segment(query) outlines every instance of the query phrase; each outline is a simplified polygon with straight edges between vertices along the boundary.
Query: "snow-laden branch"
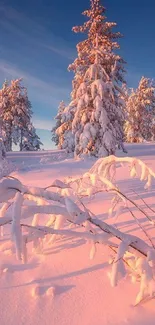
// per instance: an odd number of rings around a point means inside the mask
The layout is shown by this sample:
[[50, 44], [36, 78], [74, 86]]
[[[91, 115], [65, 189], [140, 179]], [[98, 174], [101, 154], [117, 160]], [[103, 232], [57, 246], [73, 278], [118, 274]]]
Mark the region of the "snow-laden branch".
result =
[[111, 236], [100, 234], [96, 235], [86, 231], [82, 232], [70, 230], [60, 229], [55, 229], [45, 226], [33, 226], [27, 225], [22, 223], [21, 226], [27, 228], [28, 228], [32, 231], [36, 231], [35, 230], [42, 232], [46, 235], [48, 234], [52, 234], [69, 237], [76, 238], [80, 238], [88, 240], [92, 240], [92, 241], [100, 243], [100, 242], [103, 243], [103, 242], [108, 244], [108, 240]]
[[35, 214], [49, 214], [60, 215], [60, 214], [67, 218], [69, 218], [69, 214], [66, 208], [64, 207], [52, 205], [41, 206], [35, 205], [33, 206], [23, 206], [22, 209], [22, 219], [24, 219], [29, 218], [29, 217], [34, 215]]
[[133, 235], [127, 234], [124, 233], [117, 229], [113, 226], [106, 223], [100, 220], [96, 219], [90, 217], [88, 220], [94, 225], [98, 227], [103, 231], [109, 234], [111, 234], [118, 239], [129, 244], [127, 245], [134, 249], [141, 254], [147, 257], [147, 255], [150, 251], [153, 259], [155, 259], [155, 250], [138, 237]]
[[92, 167], [89, 171], [90, 174], [96, 174], [104, 177], [109, 178], [110, 174], [110, 168], [112, 165], [116, 165], [116, 163], [128, 163], [131, 167], [130, 175], [131, 177], [135, 177], [137, 174], [137, 169], [139, 165], [141, 169], [141, 174], [140, 179], [141, 181], [146, 180], [147, 180], [147, 187], [150, 187], [152, 178], [155, 178], [155, 172], [150, 168], [142, 161], [140, 159], [129, 157], [118, 157], [111, 155], [111, 156], [104, 158], [100, 158]]
[[[119, 240], [128, 242], [128, 245], [134, 249], [138, 252], [145, 256], [147, 256], [148, 251], [152, 251], [152, 248], [139, 238], [133, 235], [125, 234], [117, 229], [115, 227], [97, 219], [89, 216], [83, 211], [73, 202], [69, 199], [70, 203], [69, 205], [68, 203], [66, 208], [52, 205], [44, 206], [22, 206], [21, 219], [25, 219], [37, 214], [52, 214], [56, 216], [62, 215], [66, 221], [81, 225], [88, 220], [91, 223], [102, 230], [103, 232], [107, 234], [111, 237], [119, 239]], [[6, 217], [0, 218], [0, 225], [12, 222], [12, 218]], [[46, 232], [48, 229], [50, 234], [58, 234], [62, 235], [64, 234], [58, 231], [61, 229], [52, 229], [46, 226]], [[93, 237], [96, 242], [100, 242], [99, 237]], [[41, 227], [40, 230], [44, 230]], [[66, 233], [67, 235], [67, 230]]]
[[52, 192], [41, 188], [33, 187], [25, 187], [24, 185], [23, 191], [24, 189], [23, 193], [26, 195], [29, 194], [35, 196], [42, 197], [48, 200], [51, 200], [56, 201], [60, 203], [64, 204], [64, 198], [58, 193]]
[[[12, 242], [15, 247], [17, 259], [27, 262], [27, 255], [28, 243], [32, 242], [33, 251], [42, 253], [45, 237], [47, 242], [52, 245], [57, 236], [76, 237], [82, 238], [91, 243], [90, 259], [94, 257], [97, 248], [96, 244], [100, 244], [107, 245], [115, 254], [112, 264], [112, 272], [109, 274], [112, 286], [117, 285], [118, 279], [126, 275], [126, 266], [130, 267], [135, 277], [139, 276], [141, 283], [140, 290], [137, 297], [136, 303], [139, 303], [145, 292], [152, 293], [153, 270], [151, 264], [155, 259], [155, 251], [153, 242], [145, 230], [144, 232], [151, 244], [151, 247], [143, 240], [139, 237], [124, 233], [112, 225], [100, 220], [88, 210], [80, 198], [90, 195], [89, 196], [105, 191], [116, 193], [112, 203], [112, 211], [119, 202], [123, 201], [123, 206], [127, 207], [129, 211], [135, 219], [139, 226], [143, 230], [142, 226], [128, 207], [127, 202], [130, 202], [154, 224], [152, 220], [142, 208], [118, 189], [117, 185], [113, 181], [116, 171], [117, 164], [127, 163], [130, 167], [130, 176], [134, 177], [140, 173], [139, 180], [147, 180], [147, 187], [151, 186], [151, 182], [155, 177], [155, 172], [139, 159], [129, 157], [121, 158], [110, 156], [98, 160], [89, 171], [79, 178], [69, 178], [64, 182], [57, 180], [48, 187], [44, 188], [29, 187], [22, 184], [19, 180], [12, 177], [3, 178], [0, 182], [0, 201], [5, 202], [0, 211], [0, 223], [1, 229], [6, 223], [11, 223]], [[75, 231], [62, 228], [70, 224], [82, 227], [83, 231]], [[40, 226], [40, 222], [44, 214], [49, 215], [49, 219], [44, 226]], [[32, 225], [25, 224], [22, 220], [32, 217]], [[56, 187], [59, 191], [59, 193], [52, 192], [47, 189], [50, 187]], [[117, 212], [120, 215], [122, 207], [120, 207]], [[9, 206], [13, 204], [12, 210]], [[30, 206], [27, 201], [31, 201]], [[22, 227], [24, 231], [22, 234]]]
[[[137, 253], [147, 257], [149, 253], [151, 257], [151, 259], [155, 259], [155, 250], [141, 239], [139, 237], [121, 232], [113, 226], [106, 223], [100, 220], [93, 218], [89, 217], [87, 220], [92, 224], [101, 229], [105, 234], [99, 234], [84, 232], [80, 232], [69, 230], [54, 229], [46, 226], [32, 226], [26, 225], [22, 223], [21, 225], [29, 228], [32, 230], [38, 230], [43, 232], [46, 234], [54, 234], [63, 236], [78, 237], [92, 240], [97, 243], [101, 243], [105, 245], [106, 241], [108, 246], [108, 239], [112, 238], [116, 238], [128, 244], [128, 246], [137, 251]], [[68, 221], [70, 222], [69, 218]]]
[[0, 202], [3, 202], [15, 197], [16, 192], [20, 192], [24, 194], [25, 196], [27, 195], [31, 195], [41, 197], [46, 199], [49, 200], [57, 201], [58, 202], [64, 204], [64, 198], [58, 193], [52, 192], [45, 189], [40, 188], [36, 187], [30, 187], [23, 185], [22, 184], [18, 179], [7, 177], [9, 178], [4, 178], [1, 180], [0, 181]]
[[17, 193], [15, 197], [15, 201], [13, 205], [12, 225], [11, 229], [12, 235], [12, 239], [15, 243], [16, 251], [16, 255], [18, 260], [21, 260], [22, 258], [23, 245], [22, 240], [22, 231], [20, 223], [21, 216], [21, 212], [23, 200], [23, 195], [22, 197], [21, 193]]
[[[65, 181], [69, 184], [75, 186], [76, 184], [76, 190], [77, 194], [81, 197], [90, 196], [105, 191], [116, 194], [109, 212], [112, 213], [118, 202], [122, 201], [123, 203], [121, 210], [125, 207], [127, 207], [127, 202], [129, 202], [135, 206], [139, 211], [145, 215], [152, 224], [154, 224], [154, 222], [150, 216], [135, 202], [119, 190], [118, 186], [113, 182], [116, 171], [117, 163], [118, 165], [126, 163], [130, 166], [130, 177], [139, 177], [141, 181], [147, 181], [145, 185], [145, 189], [151, 187], [152, 181], [155, 177], [155, 172], [139, 159], [128, 157], [116, 157], [112, 155], [108, 157], [98, 159], [91, 169], [87, 172], [80, 178], [69, 178]], [[119, 215], [122, 211], [118, 211]]]
[[[7, 211], [10, 205], [7, 201], [6, 203], [4, 203], [0, 210], [0, 222], [1, 220], [1, 219], [5, 218], [6, 211]], [[1, 236], [3, 236], [3, 225], [0, 230], [1, 230], [0, 233]]]
[[[32, 217], [36, 214], [46, 214], [58, 216], [58, 215], [62, 215], [64, 216], [66, 220], [70, 218], [70, 216], [66, 208], [64, 207], [52, 205], [45, 205], [47, 206], [37, 205], [27, 206], [23, 205], [22, 208], [21, 215], [21, 219], [28, 219], [26, 218]], [[0, 226], [3, 226], [7, 224], [12, 222], [12, 217], [9, 213], [9, 215], [3, 215], [0, 219]]]
[[[133, 273], [132, 278], [134, 279], [138, 276], [140, 279], [140, 290], [136, 298], [136, 304], [140, 303], [145, 295], [146, 291], [148, 295], [153, 296], [154, 291], [153, 290], [153, 272], [150, 263], [155, 260], [155, 250], [153, 249], [142, 240], [135, 236], [124, 234], [118, 230], [104, 222], [98, 220], [90, 217], [87, 222], [91, 223], [97, 227], [104, 231], [104, 234], [99, 234], [92, 232], [88, 232], [89, 227], [87, 227], [85, 232], [74, 231], [70, 230], [54, 229], [44, 226], [30, 226], [23, 224], [20, 225], [24, 227], [30, 229], [36, 236], [35, 232], [43, 234], [41, 237], [50, 234], [53, 236], [59, 235], [64, 236], [77, 238], [81, 238], [92, 242], [92, 247], [90, 253], [90, 258], [92, 259], [96, 252], [96, 243], [101, 244], [108, 245], [114, 252], [116, 247], [110, 240], [113, 236], [119, 239], [120, 241], [117, 252], [112, 264], [112, 272], [109, 274], [112, 286], [116, 286], [119, 280], [126, 275], [126, 270], [125, 265], [127, 265]], [[133, 250], [138, 252], [137, 256], [134, 258], [134, 254], [130, 253], [129, 247], [135, 249]], [[26, 241], [34, 241], [34, 235], [26, 237], [29, 239]], [[38, 243], [37, 237], [35, 237], [37, 240]]]

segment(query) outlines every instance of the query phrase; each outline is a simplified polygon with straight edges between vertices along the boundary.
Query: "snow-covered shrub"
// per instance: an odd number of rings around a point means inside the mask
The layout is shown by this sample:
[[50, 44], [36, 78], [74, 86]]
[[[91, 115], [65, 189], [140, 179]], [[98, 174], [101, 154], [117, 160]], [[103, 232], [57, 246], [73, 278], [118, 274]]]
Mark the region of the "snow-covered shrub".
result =
[[66, 159], [74, 157], [72, 156], [74, 155], [70, 153], [69, 155], [65, 150], [62, 150], [58, 152], [54, 154], [54, 153], [46, 155], [43, 155], [40, 160], [41, 165], [42, 164], [46, 164], [51, 163], [57, 161], [62, 161]]

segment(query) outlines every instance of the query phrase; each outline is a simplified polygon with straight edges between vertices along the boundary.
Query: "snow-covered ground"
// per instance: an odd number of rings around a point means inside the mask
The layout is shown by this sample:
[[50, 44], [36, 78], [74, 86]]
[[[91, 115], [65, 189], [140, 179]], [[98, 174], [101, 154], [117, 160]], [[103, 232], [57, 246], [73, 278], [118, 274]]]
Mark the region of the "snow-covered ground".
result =
[[[55, 243], [45, 245], [43, 254], [35, 254], [28, 250], [28, 264], [20, 264], [6, 247], [10, 229], [7, 225], [4, 229], [4, 236], [0, 240], [0, 267], [1, 271], [0, 284], [0, 324], [5, 325], [106, 325], [121, 325], [125, 324], [136, 325], [155, 325], [155, 300], [153, 299], [144, 304], [134, 307], [135, 298], [139, 289], [139, 283], [132, 284], [129, 278], [123, 279], [116, 288], [111, 287], [108, 275], [110, 268], [108, 262], [111, 251], [103, 245], [98, 245], [95, 257], [92, 261], [89, 257], [91, 246], [84, 239], [59, 237]], [[81, 160], [67, 159], [65, 153], [56, 150], [33, 153], [9, 153], [7, 158], [17, 166], [17, 170], [11, 174], [21, 180], [23, 184], [41, 187], [47, 187], [56, 179], [62, 180], [68, 176], [80, 176], [93, 165], [94, 160]], [[139, 228], [136, 222], [128, 212], [123, 213], [117, 220], [108, 217], [108, 210], [110, 206], [110, 194], [98, 194], [94, 199], [85, 199], [87, 205], [97, 217], [111, 224], [115, 224], [121, 231], [136, 235], [148, 242], [146, 236]], [[137, 179], [129, 179], [129, 168], [120, 166], [117, 170], [117, 182], [120, 188], [143, 208], [144, 204], [136, 193], [140, 195], [153, 209], [155, 206], [155, 181], [151, 190], [144, 190], [143, 184]], [[155, 144], [143, 144], [127, 145], [128, 156], [137, 157], [143, 160], [150, 167], [155, 171]], [[154, 228], [143, 215], [134, 210], [135, 213], [155, 243], [155, 233]], [[154, 217], [152, 213], [146, 209], [149, 214]]]

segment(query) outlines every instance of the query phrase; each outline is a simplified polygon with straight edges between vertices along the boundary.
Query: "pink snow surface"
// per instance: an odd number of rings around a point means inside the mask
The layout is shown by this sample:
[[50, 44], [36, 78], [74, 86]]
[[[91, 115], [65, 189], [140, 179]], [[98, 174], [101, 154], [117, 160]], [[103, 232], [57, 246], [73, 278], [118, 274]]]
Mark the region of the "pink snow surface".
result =
[[[153, 299], [146, 303], [135, 307], [133, 306], [139, 289], [139, 284], [132, 284], [128, 276], [120, 282], [117, 287], [112, 288], [108, 277], [108, 272], [112, 269], [108, 263], [110, 252], [108, 248], [102, 245], [98, 246], [96, 255], [92, 261], [89, 257], [91, 246], [82, 239], [60, 238], [60, 236], [54, 244], [46, 244], [44, 249], [43, 254], [34, 254], [29, 247], [28, 262], [25, 266], [16, 261], [15, 254], [11, 255], [7, 240], [10, 235], [8, 227], [4, 228], [4, 237], [0, 238], [0, 325], [118, 325], [128, 324], [133, 325], [155, 325], [155, 300]], [[82, 174], [88, 170], [92, 165], [94, 161], [88, 159], [87, 161], [68, 159], [59, 151], [50, 151], [52, 152], [29, 153], [12, 153], [8, 154], [9, 159], [18, 166], [18, 170], [12, 174], [19, 178], [24, 184], [42, 187], [49, 186], [55, 178], [63, 180], [65, 177], [73, 175], [77, 176]], [[136, 179], [129, 179], [129, 167], [119, 167], [117, 170], [117, 178], [120, 188], [140, 205], [145, 206], [131, 189], [133, 189], [141, 195], [153, 209], [155, 194], [155, 188], [153, 183], [152, 189], [148, 191], [144, 190], [143, 183]], [[128, 156], [134, 156], [144, 160], [155, 171], [155, 144], [146, 144], [137, 145], [127, 145]], [[116, 226], [122, 231], [136, 235], [146, 240], [144, 233], [140, 231], [137, 225], [127, 211], [115, 220], [111, 217], [106, 221], [112, 224], [115, 222]], [[87, 205], [100, 219], [104, 220], [108, 219], [107, 212], [110, 206], [110, 196], [105, 194], [96, 196], [93, 200], [87, 199]], [[153, 228], [141, 214], [135, 212], [137, 217], [142, 221], [145, 228], [152, 237], [154, 241], [155, 232]]]

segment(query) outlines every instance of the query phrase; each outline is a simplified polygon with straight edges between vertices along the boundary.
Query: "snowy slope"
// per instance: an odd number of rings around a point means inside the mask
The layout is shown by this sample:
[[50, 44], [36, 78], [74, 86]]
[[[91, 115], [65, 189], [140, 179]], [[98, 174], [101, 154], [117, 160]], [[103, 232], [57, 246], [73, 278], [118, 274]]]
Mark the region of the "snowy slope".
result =
[[[138, 284], [132, 284], [128, 277], [120, 282], [117, 287], [112, 288], [107, 275], [110, 269], [108, 262], [109, 256], [111, 253], [107, 247], [101, 246], [97, 246], [97, 253], [93, 261], [89, 257], [91, 246], [82, 239], [74, 239], [63, 237], [59, 237], [55, 243], [50, 245], [46, 244], [44, 249], [43, 254], [33, 254], [29, 248], [29, 259], [27, 264], [23, 265], [16, 261], [14, 256], [4, 246], [9, 235], [9, 229], [7, 225], [4, 231], [5, 235], [0, 240], [0, 265], [1, 270], [0, 287], [0, 299], [1, 303], [0, 312], [0, 324], [5, 325], [13, 325], [17, 324], [24, 325], [98, 325], [121, 325], [125, 324], [140, 325], [154, 325], [155, 313], [154, 306], [155, 302], [153, 299], [145, 304], [133, 308], [133, 306], [138, 289]], [[84, 161], [80, 160], [66, 159], [65, 153], [54, 151], [49, 152], [29, 153], [12, 153], [8, 154], [8, 159], [17, 165], [18, 170], [12, 174], [19, 178], [24, 184], [44, 187], [50, 185], [54, 179], [58, 178], [62, 180], [64, 177], [74, 175], [79, 176], [88, 170], [95, 161], [90, 160]], [[132, 190], [136, 191], [154, 208], [155, 187], [155, 183], [150, 191], [145, 191], [140, 181], [128, 179], [129, 173], [128, 168], [117, 168], [117, 178], [120, 188], [133, 199], [143, 207], [143, 203]], [[143, 160], [155, 171], [155, 144], [128, 145], [128, 156], [135, 156]], [[107, 212], [110, 206], [110, 196], [106, 194], [99, 194], [94, 200], [86, 199], [87, 205], [102, 220], [107, 219]], [[144, 233], [140, 231], [136, 223], [128, 213], [123, 213], [115, 222], [117, 227], [122, 231], [136, 235], [146, 240]], [[153, 226], [149, 225], [144, 216], [136, 212], [136, 216], [142, 221], [145, 228], [152, 237], [155, 243], [155, 234]], [[110, 224], [114, 224], [114, 217], [107, 220]]]

